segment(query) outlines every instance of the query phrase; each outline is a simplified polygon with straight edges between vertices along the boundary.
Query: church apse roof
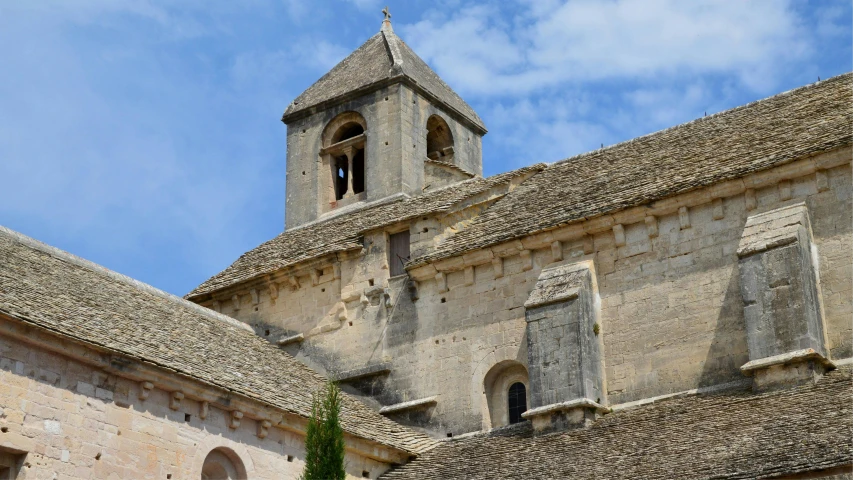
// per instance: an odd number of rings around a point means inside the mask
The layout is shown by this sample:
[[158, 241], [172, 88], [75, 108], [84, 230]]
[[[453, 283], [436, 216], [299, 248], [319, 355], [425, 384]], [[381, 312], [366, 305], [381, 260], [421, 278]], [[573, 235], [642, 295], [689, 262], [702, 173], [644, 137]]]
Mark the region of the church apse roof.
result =
[[399, 82], [406, 83], [441, 105], [448, 113], [456, 116], [467, 122], [482, 134], [486, 132], [485, 126], [475, 111], [434, 72], [407, 44], [394, 33], [389, 21], [385, 21], [381, 30], [334, 67], [300, 95], [286, 108], [282, 120], [286, 123], [327, 107], [365, 94], [388, 85]]
[[[285, 352], [249, 331], [237, 321], [39, 242], [0, 226], [0, 314], [102, 351], [113, 352], [165, 370], [306, 418], [311, 414], [312, 393], [324, 385], [327, 380]], [[416, 455], [433, 446], [435, 440], [385, 418], [354, 398], [344, 393], [342, 400], [341, 424], [346, 433]]]

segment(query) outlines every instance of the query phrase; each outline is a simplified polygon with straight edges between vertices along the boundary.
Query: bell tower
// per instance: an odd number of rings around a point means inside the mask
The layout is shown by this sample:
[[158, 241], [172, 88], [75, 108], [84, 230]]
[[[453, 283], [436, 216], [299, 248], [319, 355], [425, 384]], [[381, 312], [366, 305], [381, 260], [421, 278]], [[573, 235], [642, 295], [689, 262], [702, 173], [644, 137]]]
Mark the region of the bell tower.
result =
[[487, 132], [482, 121], [470, 106], [463, 100], [393, 32], [389, 14], [386, 7], [385, 18], [379, 31], [296, 98], [287, 108], [282, 118], [287, 127], [286, 230], [398, 197], [428, 194], [431, 190], [482, 174], [481, 138]]

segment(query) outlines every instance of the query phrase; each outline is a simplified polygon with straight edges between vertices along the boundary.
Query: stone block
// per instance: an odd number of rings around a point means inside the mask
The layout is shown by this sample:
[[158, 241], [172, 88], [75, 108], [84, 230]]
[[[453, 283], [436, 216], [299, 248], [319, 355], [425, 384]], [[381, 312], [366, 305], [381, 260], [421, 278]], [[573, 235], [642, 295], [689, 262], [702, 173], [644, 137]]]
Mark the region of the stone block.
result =
[[[764, 361], [795, 352], [807, 350], [824, 359], [829, 357], [826, 345], [817, 265], [806, 204], [800, 203], [748, 217], [738, 249], [740, 285], [747, 331], [747, 339], [750, 362], [741, 369], [746, 373], [753, 374], [758, 370], [773, 367], [775, 363]], [[800, 376], [797, 370], [774, 368], [772, 375], [763, 376], [762, 385], [766, 387], [769, 383], [782, 378], [785, 371]], [[800, 363], [797, 356], [786, 363]]]
[[582, 262], [543, 269], [525, 305], [527, 328], [528, 361], [531, 409], [528, 413], [538, 431], [560, 428], [579, 419], [587, 419], [588, 402], [599, 404], [605, 396], [603, 386], [604, 369], [600, 330], [598, 323], [597, 287], [592, 262]]

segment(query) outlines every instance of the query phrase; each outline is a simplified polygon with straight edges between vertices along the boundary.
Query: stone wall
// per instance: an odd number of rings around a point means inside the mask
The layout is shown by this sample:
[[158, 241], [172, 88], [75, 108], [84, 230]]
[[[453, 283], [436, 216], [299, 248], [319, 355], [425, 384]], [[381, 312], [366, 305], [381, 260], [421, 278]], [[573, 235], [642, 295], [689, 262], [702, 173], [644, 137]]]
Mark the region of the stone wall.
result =
[[[297, 478], [303, 468], [304, 454], [304, 436], [270, 425], [261, 435], [259, 421], [244, 416], [234, 429], [232, 413], [210, 404], [206, 408], [188, 395], [176, 403], [174, 394], [156, 387], [149, 390], [144, 401], [140, 397], [140, 384], [91, 365], [23, 342], [17, 338], [0, 337], [0, 453], [14, 453], [23, 464], [18, 478], [99, 479], [199, 479], [205, 458], [215, 448], [230, 454], [236, 463], [241, 463], [249, 478]], [[364, 474], [374, 479], [388, 468], [387, 464], [348, 452], [346, 460], [348, 476], [360, 479]], [[90, 350], [84, 354], [94, 359], [102, 359], [103, 354]]]
[[299, 289], [280, 288], [275, 304], [262, 288], [256, 310], [232, 311], [225, 303], [221, 311], [244, 321], [305, 335], [305, 342], [284, 347], [318, 369], [341, 372], [388, 363], [391, 367], [370, 380], [367, 393], [384, 406], [415, 401], [416, 408], [391, 414], [392, 418], [424, 427], [438, 435], [465, 433], [491, 426], [483, 380], [496, 365], [509, 361], [527, 365], [524, 304], [544, 266], [591, 259], [598, 279], [607, 397], [611, 405], [698, 388], [747, 380], [738, 369], [749, 360], [738, 275], [737, 248], [747, 216], [795, 202], [806, 202], [816, 245], [829, 351], [834, 359], [850, 357], [853, 352], [850, 318], [853, 313], [853, 251], [850, 152], [849, 148], [805, 159], [732, 182], [657, 201], [653, 213], [626, 210], [524, 238], [409, 271], [414, 281], [388, 281], [386, 235], [409, 227], [414, 249], [425, 249], [450, 228], [460, 228], [480, 207], [419, 220], [366, 235], [364, 253], [317, 260], [320, 283], [314, 286], [309, 276], [299, 277]]

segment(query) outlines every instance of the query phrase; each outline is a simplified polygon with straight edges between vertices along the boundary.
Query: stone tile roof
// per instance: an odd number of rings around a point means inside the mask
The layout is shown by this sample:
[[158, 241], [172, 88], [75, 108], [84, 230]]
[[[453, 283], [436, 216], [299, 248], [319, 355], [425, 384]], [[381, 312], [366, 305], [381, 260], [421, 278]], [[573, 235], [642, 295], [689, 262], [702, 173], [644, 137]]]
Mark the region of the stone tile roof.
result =
[[822, 378], [817, 384], [760, 394], [745, 390], [670, 399], [606, 415], [587, 428], [535, 437], [527, 423], [491, 433], [448, 441], [408, 464], [390, 471], [380, 478], [391, 479], [463, 478], [468, 479], [520, 478], [531, 479], [569, 478], [574, 479], [726, 479], [759, 478], [832, 468], [853, 463], [853, 411], [850, 367], [844, 367]]
[[[91, 263], [7, 229], [0, 227], [0, 313], [80, 342], [130, 357], [304, 417], [310, 416], [311, 394], [325, 382], [324, 378], [279, 349], [245, 329], [235, 326], [236, 321]], [[351, 434], [411, 453], [418, 453], [433, 446], [435, 441], [424, 435], [392, 422], [355, 399], [344, 395], [342, 412], [342, 427]]]
[[185, 298], [194, 299], [237, 283], [269, 274], [283, 268], [330, 253], [361, 248], [360, 235], [367, 231], [428, 214], [446, 211], [459, 202], [524, 175], [533, 174], [545, 168], [545, 164], [538, 164], [487, 178], [476, 177], [414, 197], [401, 199], [392, 203], [370, 207], [327, 220], [286, 231], [243, 255], [228, 268], [212, 277], [188, 294]]
[[410, 262], [409, 268], [558, 226], [643, 204], [789, 162], [798, 158], [850, 144], [853, 140], [853, 74], [848, 73], [717, 114], [555, 163], [497, 202], [464, 229], [446, 239], [431, 252]]
[[480, 134], [486, 133], [486, 128], [477, 113], [457, 94], [404, 42], [395, 34], [389, 24], [384, 24], [380, 32], [373, 36], [301, 94], [288, 106], [283, 116], [283, 121], [287, 122], [300, 116], [315, 107], [321, 108], [326, 105], [332, 105], [399, 81], [403, 81], [431, 96], [451, 113], [455, 113], [470, 122]]

